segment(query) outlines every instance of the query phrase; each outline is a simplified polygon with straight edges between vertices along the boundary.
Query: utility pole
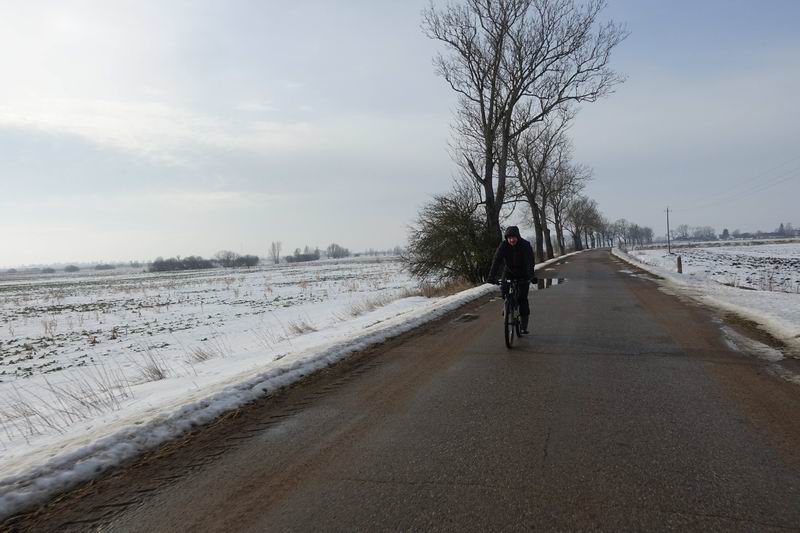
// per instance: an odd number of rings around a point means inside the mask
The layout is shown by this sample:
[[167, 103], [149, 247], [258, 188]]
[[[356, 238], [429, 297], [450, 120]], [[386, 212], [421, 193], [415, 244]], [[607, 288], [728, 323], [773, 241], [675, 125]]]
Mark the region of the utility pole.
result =
[[667, 230], [668, 249], [668, 253], [671, 254], [671, 248], [670, 233], [669, 212], [669, 208], [668, 206], [666, 210]]

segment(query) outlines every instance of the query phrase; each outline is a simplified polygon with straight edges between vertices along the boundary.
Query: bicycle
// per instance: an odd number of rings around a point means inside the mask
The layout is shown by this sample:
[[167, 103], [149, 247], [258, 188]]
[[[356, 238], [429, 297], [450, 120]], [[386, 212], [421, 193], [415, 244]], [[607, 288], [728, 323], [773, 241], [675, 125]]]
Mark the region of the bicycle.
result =
[[506, 347], [512, 349], [514, 342], [514, 337], [520, 338], [521, 322], [519, 307], [519, 303], [516, 296], [519, 291], [519, 280], [510, 280], [506, 291], [504, 305], [504, 335]]

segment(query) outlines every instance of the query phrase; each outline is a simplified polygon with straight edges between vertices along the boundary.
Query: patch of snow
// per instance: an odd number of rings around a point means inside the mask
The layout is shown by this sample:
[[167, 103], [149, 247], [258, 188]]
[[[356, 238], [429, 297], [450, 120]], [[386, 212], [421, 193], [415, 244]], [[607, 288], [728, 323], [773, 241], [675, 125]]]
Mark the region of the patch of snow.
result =
[[[800, 349], [800, 294], [795, 293], [760, 290], [748, 290], [718, 283], [708, 273], [690, 270], [678, 275], [672, 265], [675, 260], [674, 256], [669, 256], [669, 261], [662, 256], [652, 256], [649, 249], [647, 254], [642, 254], [638, 251], [629, 253], [614, 248], [611, 254], [639, 268], [663, 278], [661, 283], [672, 292], [688, 297], [711, 307], [735, 314], [756, 323], [766, 331], [796, 351]], [[800, 247], [796, 247], [791, 253], [797, 253], [800, 259]]]
[[784, 355], [778, 350], [755, 340], [742, 335], [731, 328], [727, 326], [722, 326], [721, 329], [725, 337], [725, 341], [732, 349], [754, 355], [760, 359], [770, 362], [777, 362], [784, 359]]

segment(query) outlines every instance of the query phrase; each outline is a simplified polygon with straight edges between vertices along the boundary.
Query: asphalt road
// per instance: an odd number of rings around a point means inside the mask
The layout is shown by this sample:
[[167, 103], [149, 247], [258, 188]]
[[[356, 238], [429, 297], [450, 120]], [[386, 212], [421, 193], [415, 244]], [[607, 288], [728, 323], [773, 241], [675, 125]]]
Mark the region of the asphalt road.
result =
[[492, 531], [497, 530], [800, 530], [800, 386], [775, 377], [769, 363], [731, 348], [721, 333], [719, 320], [705, 310], [663, 292], [653, 280], [619, 271], [629, 268], [600, 251], [578, 255], [544, 274], [567, 282], [531, 293], [533, 333], [510, 352], [503, 345], [500, 300], [482, 300], [416, 332], [378, 347], [282, 393], [256, 403], [146, 457], [0, 527], [15, 530], [211, 531], [408, 530]]

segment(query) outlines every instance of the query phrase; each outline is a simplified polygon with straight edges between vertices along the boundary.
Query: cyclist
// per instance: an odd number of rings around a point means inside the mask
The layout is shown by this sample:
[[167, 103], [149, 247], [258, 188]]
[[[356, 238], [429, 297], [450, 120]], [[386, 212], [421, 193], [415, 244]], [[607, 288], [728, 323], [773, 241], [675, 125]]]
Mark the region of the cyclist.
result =
[[497, 248], [488, 277], [489, 283], [498, 284], [497, 276], [500, 265], [504, 265], [501, 289], [504, 298], [508, 290], [509, 280], [518, 280], [519, 291], [517, 295], [520, 310], [521, 326], [520, 334], [529, 334], [528, 327], [530, 311], [528, 296], [530, 282], [536, 282], [534, 266], [535, 262], [533, 250], [530, 242], [522, 238], [517, 226], [509, 226], [505, 232], [505, 239]]

